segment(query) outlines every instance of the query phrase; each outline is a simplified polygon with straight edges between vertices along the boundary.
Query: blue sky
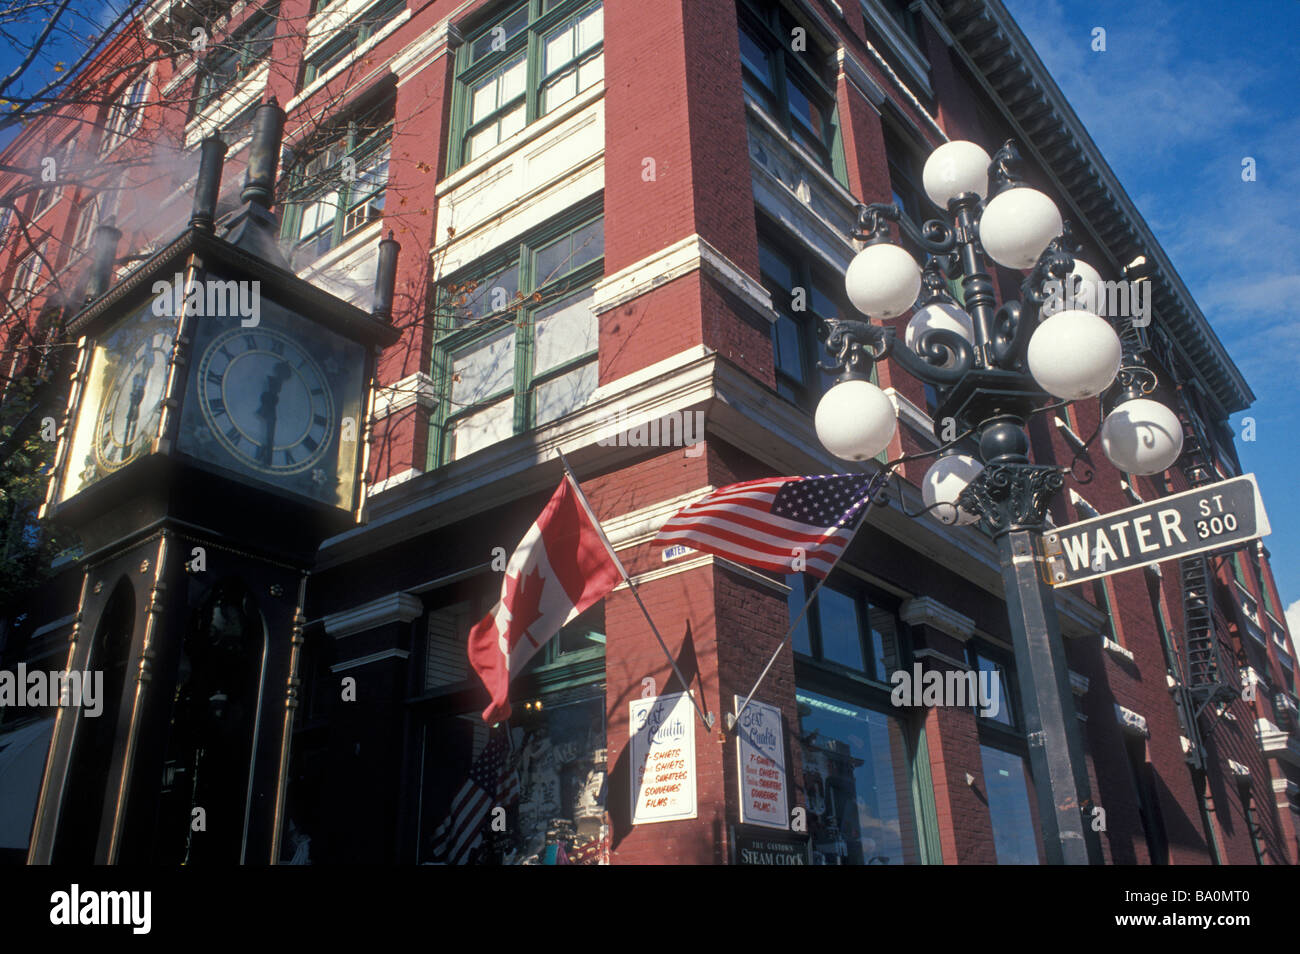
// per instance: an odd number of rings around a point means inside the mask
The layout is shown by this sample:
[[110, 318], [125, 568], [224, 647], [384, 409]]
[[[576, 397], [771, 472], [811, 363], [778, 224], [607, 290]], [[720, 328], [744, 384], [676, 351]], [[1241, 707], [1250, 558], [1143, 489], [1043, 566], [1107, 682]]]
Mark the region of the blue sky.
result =
[[[1292, 0], [1238, 0], [1232, 3], [1154, 2], [1150, 0], [1003, 0], [1090, 133], [1256, 394], [1253, 408], [1234, 417], [1243, 467], [1258, 476], [1273, 532], [1266, 540], [1285, 607], [1294, 605], [1292, 633], [1300, 622], [1300, 510], [1291, 499], [1293, 478], [1300, 468], [1300, 205], [1300, 64], [1294, 46], [1300, 34], [1300, 4]], [[1242, 158], [1255, 158], [1256, 181], [1242, 181]], [[1257, 440], [1241, 441], [1245, 417], [1255, 418]], [[1105, 28], [1106, 51], [1092, 51], [1095, 27]]]

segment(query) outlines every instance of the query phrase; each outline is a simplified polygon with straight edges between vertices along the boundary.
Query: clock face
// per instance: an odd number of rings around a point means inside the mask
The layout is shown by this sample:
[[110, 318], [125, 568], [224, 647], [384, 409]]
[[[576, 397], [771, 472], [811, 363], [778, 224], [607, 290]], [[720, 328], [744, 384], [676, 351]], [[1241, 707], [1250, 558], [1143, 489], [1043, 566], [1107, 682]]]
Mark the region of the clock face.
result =
[[194, 324], [193, 355], [181, 407], [177, 450], [204, 468], [214, 468], [235, 479], [349, 511], [355, 505], [364, 429], [367, 357], [363, 347], [279, 304], [270, 294], [261, 294], [258, 323], [250, 326], [216, 317], [198, 318]]
[[94, 445], [94, 455], [99, 469], [107, 474], [133, 460], [148, 448], [152, 439], [156, 434], [166, 383], [172, 336], [163, 332], [155, 332], [137, 346], [125, 360], [105, 393], [100, 405]]
[[220, 334], [206, 347], [199, 362], [197, 397], [204, 421], [214, 439], [244, 466], [270, 476], [298, 474], [315, 466], [330, 447], [337, 421], [332, 392], [324, 372], [308, 352], [288, 336], [270, 327], [238, 328]]
[[149, 453], [158, 432], [170, 367], [175, 331], [173, 319], [156, 317], [148, 304], [117, 322], [94, 341], [72, 433], [72, 439], [59, 499], [66, 500], [98, 481]]

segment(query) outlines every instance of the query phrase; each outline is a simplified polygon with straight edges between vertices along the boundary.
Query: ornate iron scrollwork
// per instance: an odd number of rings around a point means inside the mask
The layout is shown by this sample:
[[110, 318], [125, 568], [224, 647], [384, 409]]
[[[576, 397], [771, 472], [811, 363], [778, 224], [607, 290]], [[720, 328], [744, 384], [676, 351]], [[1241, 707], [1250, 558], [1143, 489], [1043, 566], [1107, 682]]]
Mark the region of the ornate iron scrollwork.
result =
[[985, 528], [996, 537], [1007, 532], [1019, 530], [1042, 530], [1050, 499], [1063, 487], [1065, 474], [1061, 467], [1019, 463], [996, 463], [988, 465], [964, 490], [958, 500], [958, 506], [970, 513], [979, 515]]

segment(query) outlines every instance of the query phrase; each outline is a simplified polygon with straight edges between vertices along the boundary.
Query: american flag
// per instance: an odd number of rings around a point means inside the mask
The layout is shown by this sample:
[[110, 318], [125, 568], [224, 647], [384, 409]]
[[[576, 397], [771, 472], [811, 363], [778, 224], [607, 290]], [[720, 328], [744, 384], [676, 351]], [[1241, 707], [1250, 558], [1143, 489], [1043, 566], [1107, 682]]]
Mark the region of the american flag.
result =
[[504, 727], [492, 732], [490, 739], [472, 766], [468, 778], [453, 800], [447, 817], [433, 835], [432, 857], [436, 861], [447, 864], [464, 864], [483, 838], [483, 826], [493, 808], [510, 806], [519, 796], [519, 778], [509, 746], [508, 729]]
[[759, 568], [788, 573], [797, 568], [801, 553], [805, 571], [817, 577], [826, 577], [852, 537], [856, 515], [887, 480], [887, 471], [874, 475], [836, 475], [764, 478], [725, 486], [677, 513], [663, 526], [655, 540], [662, 545], [681, 544]]

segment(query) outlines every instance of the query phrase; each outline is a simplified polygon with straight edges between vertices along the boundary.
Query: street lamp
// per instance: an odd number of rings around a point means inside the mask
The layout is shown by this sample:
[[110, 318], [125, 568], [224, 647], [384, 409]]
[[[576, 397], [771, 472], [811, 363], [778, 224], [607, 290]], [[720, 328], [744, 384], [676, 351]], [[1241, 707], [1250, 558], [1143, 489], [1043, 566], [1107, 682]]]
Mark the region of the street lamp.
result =
[[[888, 357], [940, 393], [934, 428], [944, 451], [921, 482], [927, 511], [946, 525], [979, 524], [998, 544], [1024, 707], [1031, 764], [1049, 863], [1100, 862], [1097, 843], [1086, 816], [1088, 779], [1051, 589], [1038, 572], [1045, 515], [1069, 468], [1029, 462], [1026, 422], [1035, 413], [1076, 400], [1100, 396], [1113, 405], [1100, 431], [1104, 453], [1126, 474], [1162, 473], [1181, 454], [1182, 428], [1172, 411], [1150, 397], [1157, 379], [1137, 355], [1127, 354], [1102, 310], [1101, 277], [1094, 267], [1074, 258], [1068, 226], [1048, 196], [1024, 184], [1016, 144], [1008, 140], [992, 159], [975, 143], [957, 141], [939, 146], [924, 165], [923, 184], [928, 196], [949, 215], [912, 230], [894, 205], [860, 205], [854, 237], [866, 243], [846, 270], [849, 301], [868, 318], [830, 320], [827, 346], [840, 377], [816, 408], [817, 437], [832, 454], [852, 461], [874, 457], [887, 447], [898, 422], [893, 404], [870, 380], [871, 365]], [[984, 259], [1025, 271], [1020, 301], [997, 302]], [[889, 222], [897, 222], [927, 254], [924, 268], [890, 238]], [[916, 305], [900, 348], [894, 328], [875, 323], [900, 316]], [[980, 458], [950, 451], [967, 435], [976, 435]], [[960, 277], [963, 305], [949, 295], [947, 280]]]

